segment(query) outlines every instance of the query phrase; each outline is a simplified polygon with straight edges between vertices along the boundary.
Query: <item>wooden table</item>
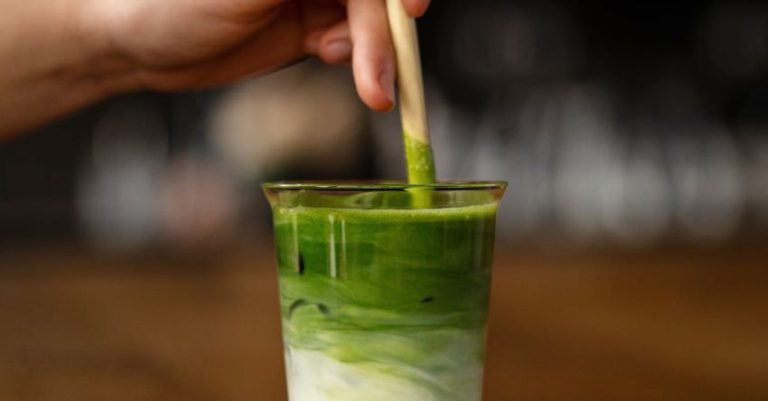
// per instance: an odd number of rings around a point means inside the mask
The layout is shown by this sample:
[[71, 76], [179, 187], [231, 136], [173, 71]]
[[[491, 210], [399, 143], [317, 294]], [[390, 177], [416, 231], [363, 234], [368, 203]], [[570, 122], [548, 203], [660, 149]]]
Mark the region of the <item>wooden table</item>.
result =
[[[768, 400], [768, 252], [754, 249], [730, 249], [715, 251], [658, 250], [653, 252], [585, 251], [549, 251], [500, 246], [497, 255], [489, 336], [486, 401]], [[273, 252], [268, 242], [249, 248], [241, 247], [207, 257], [152, 256], [117, 259], [94, 255], [80, 249], [48, 248], [0, 252], [0, 400], [9, 401], [129, 401], [285, 400]]]

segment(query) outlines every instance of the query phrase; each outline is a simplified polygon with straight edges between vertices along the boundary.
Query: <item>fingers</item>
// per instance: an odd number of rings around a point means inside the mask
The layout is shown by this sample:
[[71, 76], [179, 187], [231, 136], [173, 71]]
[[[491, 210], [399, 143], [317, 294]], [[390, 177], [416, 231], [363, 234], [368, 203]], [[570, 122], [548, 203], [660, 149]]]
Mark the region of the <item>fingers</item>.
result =
[[352, 57], [352, 64], [356, 88], [362, 100], [372, 109], [378, 111], [387, 111], [393, 109], [395, 102], [394, 88], [395, 70], [394, 50], [392, 45], [384, 0], [348, 0], [348, 16], [351, 38], [354, 49]]
[[402, 0], [407, 13], [412, 17], [417, 18], [423, 16], [430, 4], [430, 0]]
[[[405, 8], [409, 16], [416, 18], [423, 16], [430, 4], [432, 0], [402, 0]], [[346, 6], [349, 2], [346, 0], [338, 0], [338, 2]]]
[[348, 63], [351, 59], [353, 47], [350, 34], [349, 23], [346, 21], [342, 21], [323, 34], [319, 42], [317, 55], [326, 63], [335, 64]]
[[[394, 82], [395, 78], [395, 57], [388, 24], [385, 0], [346, 0], [349, 25], [349, 31], [341, 24], [329, 31], [321, 40], [319, 53], [323, 60], [333, 63], [346, 62], [348, 58], [346, 38], [350, 39], [353, 46], [352, 63], [356, 87], [361, 99], [372, 109], [378, 111], [389, 111], [395, 106]], [[413, 17], [421, 17], [429, 6], [431, 0], [402, 0], [407, 13]]]
[[[309, 54], [317, 54], [319, 40], [330, 27], [334, 27], [339, 21], [343, 21], [346, 14], [345, 10], [332, 1], [326, 2], [313, 1], [305, 3], [287, 2], [279, 14], [247, 41], [234, 49], [208, 61], [184, 65], [177, 68], [150, 68], [140, 72], [141, 78], [147, 87], [159, 90], [175, 90], [185, 88], [197, 88], [228, 83], [243, 77], [263, 73], [295, 61]], [[317, 36], [314, 46], [315, 50], [311, 50], [313, 36]]]

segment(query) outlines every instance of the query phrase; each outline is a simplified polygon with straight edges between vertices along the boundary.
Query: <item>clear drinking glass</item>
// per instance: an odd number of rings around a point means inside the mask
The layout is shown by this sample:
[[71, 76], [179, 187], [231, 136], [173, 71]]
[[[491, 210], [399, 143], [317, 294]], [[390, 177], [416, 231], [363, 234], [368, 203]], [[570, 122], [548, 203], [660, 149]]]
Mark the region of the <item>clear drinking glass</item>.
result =
[[460, 182], [422, 185], [391, 183], [369, 184], [269, 183], [263, 187], [272, 206], [278, 263], [281, 313], [289, 397], [291, 401], [470, 401], [481, 400], [486, 328], [497, 205], [507, 185], [502, 182]]

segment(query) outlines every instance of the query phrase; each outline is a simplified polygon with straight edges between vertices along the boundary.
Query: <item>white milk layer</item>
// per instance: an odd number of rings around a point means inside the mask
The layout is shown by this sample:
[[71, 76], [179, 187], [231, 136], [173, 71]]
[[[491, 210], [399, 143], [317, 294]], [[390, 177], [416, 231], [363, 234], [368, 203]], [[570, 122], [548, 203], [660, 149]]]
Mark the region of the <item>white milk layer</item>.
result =
[[[437, 395], [433, 394], [426, 388], [418, 383], [396, 375], [383, 373], [379, 371], [354, 364], [345, 364], [325, 355], [321, 352], [292, 349], [287, 346], [286, 359], [289, 397], [290, 401], [444, 401]], [[479, 397], [475, 399], [464, 399], [468, 401], [479, 401]]]

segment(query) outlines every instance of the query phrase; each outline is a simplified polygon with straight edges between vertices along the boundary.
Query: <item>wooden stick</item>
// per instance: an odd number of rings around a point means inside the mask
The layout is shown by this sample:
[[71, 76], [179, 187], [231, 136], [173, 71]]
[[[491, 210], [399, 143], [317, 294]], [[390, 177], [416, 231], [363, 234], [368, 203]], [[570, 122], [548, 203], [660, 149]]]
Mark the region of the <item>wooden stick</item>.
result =
[[430, 141], [425, 101], [419, 46], [415, 20], [407, 15], [401, 0], [387, 0], [387, 6], [390, 28], [397, 60], [398, 94], [408, 169], [408, 179], [410, 183], [431, 183], [436, 181], [434, 164]]

